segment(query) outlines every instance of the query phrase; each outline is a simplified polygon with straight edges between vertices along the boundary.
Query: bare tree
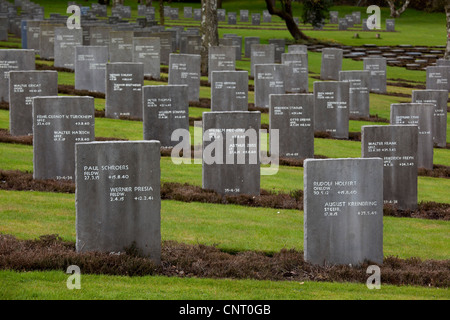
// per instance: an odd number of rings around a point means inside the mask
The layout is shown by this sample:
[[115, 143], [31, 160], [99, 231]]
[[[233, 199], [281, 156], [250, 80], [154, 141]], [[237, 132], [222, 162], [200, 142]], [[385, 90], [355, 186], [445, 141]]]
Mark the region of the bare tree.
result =
[[386, 0], [390, 8], [390, 16], [394, 18], [396, 18], [400, 16], [407, 8], [410, 2], [410, 0], [405, 0], [402, 6], [398, 9], [395, 8], [395, 0]]
[[201, 70], [203, 74], [208, 73], [208, 57], [209, 47], [214, 46], [218, 46], [219, 42], [218, 28], [217, 9], [217, 0], [202, 0], [201, 3], [202, 14], [201, 29], [200, 27], [202, 44], [201, 53]]
[[446, 12], [447, 28], [447, 45], [444, 59], [450, 60], [450, 5], [449, 5], [445, 7]]
[[278, 0], [281, 4], [281, 9], [276, 8], [275, 4], [276, 0], [265, 0], [267, 8], [270, 14], [279, 16], [280, 18], [284, 20], [287, 28], [290, 33], [295, 40], [309, 40], [310, 38], [303, 33], [298, 27], [293, 18], [292, 9], [292, 0]]

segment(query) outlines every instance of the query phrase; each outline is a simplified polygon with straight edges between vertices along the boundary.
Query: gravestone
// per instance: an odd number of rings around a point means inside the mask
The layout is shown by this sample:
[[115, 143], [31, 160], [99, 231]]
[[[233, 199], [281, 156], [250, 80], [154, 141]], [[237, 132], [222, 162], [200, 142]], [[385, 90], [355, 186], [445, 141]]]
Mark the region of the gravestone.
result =
[[59, 27], [63, 25], [59, 24], [41, 24], [40, 29], [40, 43], [39, 47], [40, 57], [42, 59], [54, 59], [54, 46], [55, 48], [54, 41], [55, 34], [54, 31], [55, 27]]
[[347, 82], [349, 83], [349, 115], [359, 117], [370, 117], [369, 107], [370, 109], [370, 96], [369, 92], [370, 78], [370, 71], [340, 71], [340, 81]]
[[169, 63], [169, 57], [173, 50], [172, 36], [171, 32], [155, 32], [148, 36], [151, 37], [155, 37], [160, 39], [160, 63], [163, 64], [168, 65]]
[[410, 124], [418, 126], [418, 141], [417, 162], [417, 167], [422, 168], [433, 170], [433, 134], [434, 112], [435, 107], [434, 104], [428, 103], [399, 103], [397, 104], [391, 104], [390, 123], [394, 125], [401, 125]]
[[356, 24], [360, 24], [361, 22], [361, 12], [359, 11], [354, 11], [356, 12], [352, 12], [352, 15], [354, 19], [354, 23]]
[[75, 90], [86, 90], [105, 93], [106, 85], [106, 64], [108, 61], [108, 47], [104, 46], [99, 47], [89, 46], [80, 46], [75, 48]]
[[92, 46], [107, 46], [109, 51], [110, 37], [110, 33], [111, 29], [110, 27], [100, 26], [91, 26], [89, 32], [89, 45]]
[[339, 264], [356, 266], [368, 261], [379, 264], [383, 264], [383, 161], [379, 158], [368, 158], [364, 159], [308, 159], [304, 161], [304, 255], [305, 261], [319, 265], [328, 265]]
[[331, 11], [329, 12], [330, 14], [330, 22], [328, 23], [333, 24], [338, 24], [338, 11]]
[[143, 86], [143, 124], [144, 140], [157, 140], [161, 142], [161, 147], [166, 148], [173, 147], [179, 143], [178, 141], [171, 141], [172, 134], [175, 130], [180, 129], [189, 130], [189, 104], [187, 92], [189, 88], [185, 85], [158, 85], [154, 86]]
[[447, 124], [447, 109], [448, 91], [444, 90], [412, 90], [412, 103], [430, 103], [434, 105], [433, 124], [432, 133], [433, 131], [433, 139], [434, 145], [442, 148], [446, 148]]
[[350, 28], [354, 27], [355, 22], [354, 19], [353, 15], [345, 15], [345, 19], [347, 20], [347, 27]]
[[201, 21], [201, 9], [194, 9], [194, 20], [197, 21]]
[[383, 159], [383, 194], [384, 204], [389, 204], [401, 210], [415, 210], [417, 207], [417, 178], [418, 174], [417, 159], [418, 137], [418, 127], [414, 125], [373, 125], [369, 126], [362, 126], [362, 158], [369, 158], [378, 157]]
[[211, 83], [211, 73], [214, 71], [234, 71], [236, 63], [235, 58], [235, 48], [228, 46], [210, 46], [208, 52], [208, 79]]
[[60, 67], [75, 70], [75, 48], [82, 45], [82, 29], [70, 29], [63, 27], [59, 28], [55, 28], [54, 49], [54, 67]]
[[39, 54], [40, 42], [40, 26], [42, 21], [28, 20], [27, 23], [27, 49], [34, 49], [36, 54]]
[[331, 82], [314, 82], [315, 108], [314, 127], [315, 131], [322, 132], [328, 132], [333, 138], [344, 139], [348, 139], [349, 133], [349, 110], [348, 106], [349, 102], [349, 82], [329, 81]]
[[21, 20], [20, 27], [20, 31], [21, 45], [22, 49], [27, 49], [27, 20]]
[[342, 69], [343, 50], [335, 48], [324, 48], [322, 51], [321, 69], [320, 80], [339, 80], [339, 73]]
[[110, 33], [109, 56], [110, 62], [133, 62], [133, 31], [112, 31]]
[[55, 71], [41, 71], [28, 70], [24, 71], [9, 71], [9, 94], [10, 112], [9, 127], [11, 135], [16, 136], [27, 135], [31, 135], [33, 131], [32, 98], [38, 96], [56, 96], [58, 93], [58, 73]]
[[362, 30], [365, 31], [371, 31], [368, 26], [367, 23], [367, 19], [363, 19], [362, 22]]
[[35, 55], [34, 50], [22, 49], [0, 49], [0, 101], [9, 101], [9, 71], [31, 70], [35, 70]]
[[288, 53], [308, 53], [308, 49], [307, 45], [289, 45], [288, 48]]
[[395, 32], [395, 19], [386, 19], [386, 31], [389, 32]]
[[275, 61], [275, 47], [274, 45], [258, 44], [252, 44], [251, 47], [251, 76], [254, 76], [255, 72], [254, 68], [256, 64], [273, 64]]
[[231, 39], [232, 41], [232, 46], [234, 46], [235, 50], [235, 59], [237, 60], [241, 60], [242, 58], [242, 38], [241, 36], [231, 35], [224, 35], [224, 39]]
[[213, 71], [211, 74], [211, 111], [248, 111], [248, 71]]
[[286, 92], [285, 87], [285, 78], [286, 66], [279, 64], [259, 64], [255, 66], [254, 89], [255, 102], [255, 106], [263, 108], [269, 108], [269, 95], [274, 94], [283, 94]]
[[364, 64], [364, 70], [370, 71], [370, 82], [369, 84], [370, 92], [379, 93], [387, 93], [387, 82], [386, 67], [387, 63], [386, 62], [386, 58], [374, 58], [363, 58]]
[[249, 22], [249, 10], [240, 10], [240, 22]]
[[271, 23], [272, 21], [272, 17], [268, 10], [263, 10], [263, 22], [266, 23]]
[[95, 115], [94, 98], [86, 96], [82, 97], [52, 96], [53, 97], [44, 96], [32, 98], [33, 120], [33, 179], [50, 179], [75, 181], [75, 143], [82, 142], [89, 142], [95, 139], [94, 127], [95, 119]]
[[256, 196], [260, 194], [260, 169], [259, 146], [259, 132], [261, 121], [261, 116], [260, 112], [239, 111], [231, 111], [227, 112], [203, 112], [203, 148], [202, 183], [203, 189], [212, 190], [222, 195], [238, 195], [243, 194]]
[[143, 64], [144, 71], [144, 75], [157, 79], [161, 78], [160, 77], [160, 51], [161, 51], [159, 38], [145, 37], [137, 37], [133, 39], [133, 62], [139, 62]]
[[118, 119], [122, 116], [129, 117], [135, 119], [142, 119], [142, 89], [144, 78], [144, 72], [145, 66], [141, 63], [107, 63], [106, 68], [106, 91], [105, 112], [105, 116], [109, 118]]
[[285, 53], [285, 49], [286, 41], [285, 39], [269, 39], [269, 44], [274, 44], [275, 46], [275, 63], [281, 63], [281, 55]]
[[339, 18], [338, 21], [338, 30], [347, 30], [349, 26], [348, 25], [348, 20], [345, 18]]
[[170, 11], [170, 18], [173, 20], [178, 20], [179, 18], [179, 9], [177, 8], [171, 8]]
[[450, 91], [450, 66], [428, 66], [426, 69], [426, 89], [437, 90], [445, 90]]
[[285, 88], [286, 92], [295, 93], [308, 93], [308, 55], [305, 53], [283, 53], [281, 58], [282, 62], [286, 67], [285, 74]]
[[76, 248], [77, 252], [99, 251], [104, 252], [123, 252], [134, 244], [139, 253], [152, 259], [156, 264], [160, 264], [161, 246], [161, 222], [160, 213], [161, 209], [160, 186], [160, 141], [115, 141], [113, 142], [100, 142], [80, 143], [76, 144]]
[[217, 9], [217, 20], [220, 21], [226, 21], [226, 10], [224, 9]]
[[179, 53], [194, 54], [201, 54], [202, 46], [202, 40], [200, 35], [187, 35], [186, 38], [186, 47], [185, 51]]
[[178, 54], [170, 54], [169, 71], [168, 85], [188, 85], [188, 97], [189, 101], [199, 101], [200, 85], [200, 75], [201, 77], [200, 68], [200, 55]]
[[450, 60], [446, 59], [437, 59], [436, 62], [436, 66], [450, 66]]
[[193, 18], [193, 14], [192, 7], [184, 7], [183, 12], [183, 14], [184, 18], [188, 19], [192, 19]]
[[314, 158], [314, 94], [272, 94], [270, 97], [270, 103], [269, 120], [270, 132], [275, 129], [279, 131], [279, 156], [285, 158], [299, 159]]
[[254, 25], [259, 26], [261, 22], [261, 15], [258, 13], [252, 13], [251, 18], [252, 16], [252, 25]]
[[8, 41], [8, 18], [6, 17], [1, 17], [0, 15], [0, 41]]
[[231, 25], [236, 25], [237, 21], [237, 13], [235, 12], [229, 12], [228, 15], [228, 24]]
[[260, 38], [258, 37], [245, 37], [244, 40], [244, 54], [245, 58], [250, 58], [251, 56], [251, 45], [256, 44], [260, 44]]

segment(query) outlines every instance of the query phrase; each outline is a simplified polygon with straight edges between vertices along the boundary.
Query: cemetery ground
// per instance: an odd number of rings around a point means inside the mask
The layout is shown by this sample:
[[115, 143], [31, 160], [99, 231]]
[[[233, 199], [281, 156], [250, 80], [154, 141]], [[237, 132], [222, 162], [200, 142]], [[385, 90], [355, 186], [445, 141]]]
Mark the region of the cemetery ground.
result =
[[[163, 245], [163, 267], [158, 269], [146, 264], [131, 252], [121, 257], [104, 255], [75, 255], [75, 206], [74, 185], [69, 183], [33, 183], [29, 178], [33, 168], [33, 150], [29, 136], [13, 141], [9, 135], [9, 113], [7, 104], [1, 104], [0, 115], [0, 262], [8, 266], [0, 271], [0, 297], [4, 299], [245, 299], [449, 299], [450, 231], [450, 181], [449, 120], [447, 120], [447, 148], [434, 148], [434, 172], [422, 172], [418, 179], [418, 201], [422, 202], [421, 211], [429, 204], [437, 213], [431, 217], [415, 212], [400, 218], [387, 210], [383, 219], [384, 250], [385, 262], [381, 270], [382, 290], [367, 290], [365, 268], [313, 268], [303, 262], [303, 214], [301, 202], [303, 186], [303, 167], [283, 162], [277, 175], [261, 176], [261, 189], [265, 190], [261, 199], [219, 198], [199, 192], [195, 187], [201, 187], [201, 164], [175, 165], [168, 156], [161, 157], [161, 183], [162, 187], [161, 230]], [[388, 124], [390, 104], [411, 101], [412, 90], [425, 88], [425, 71], [387, 66], [388, 94], [370, 94], [370, 114], [382, 121], [350, 120], [350, 130], [356, 138], [350, 141], [315, 137], [315, 156], [333, 158], [361, 157], [361, 144], [357, 137], [363, 125]], [[355, 32], [321, 31], [305, 30], [308, 35], [322, 40], [357, 46], [369, 43], [388, 46], [404, 43], [423, 46], [442, 45], [445, 38], [444, 15], [407, 10], [395, 26], [399, 32], [381, 34], [381, 39], [375, 39], [374, 32], [359, 32], [360, 39], [351, 38]], [[95, 136], [110, 139], [142, 140], [143, 126], [141, 121], [107, 119], [101, 116], [105, 106], [105, 98], [97, 94], [95, 101], [97, 116], [95, 120]], [[219, 34], [234, 33], [241, 36], [260, 36], [263, 44], [270, 38], [290, 38], [281, 20], [273, 16], [272, 22], [255, 29], [248, 23], [239, 23], [235, 27], [220, 22]], [[65, 268], [74, 261], [85, 266], [81, 290], [67, 290]], [[192, 143], [201, 144], [201, 129], [194, 132], [193, 120], [201, 120], [202, 112], [209, 111], [201, 104], [191, 104], [189, 112]], [[309, 52], [309, 92], [320, 73], [321, 53]], [[59, 94], [74, 87], [74, 73], [58, 71]], [[46, 9], [46, 15], [52, 12], [65, 13], [66, 2], [39, 1]], [[342, 70], [363, 70], [363, 62], [344, 58]], [[0, 42], [0, 48], [20, 48], [20, 40], [11, 35], [8, 42]], [[248, 1], [245, 8], [260, 13], [264, 8], [263, 1]], [[161, 81], [145, 80], [144, 84], [167, 84], [167, 66], [161, 66]], [[207, 102], [211, 96], [206, 77], [202, 77], [201, 97]], [[181, 19], [177, 21], [166, 20], [167, 25], [198, 26], [198, 22]], [[36, 69], [52, 69], [53, 62], [36, 58]], [[241, 7], [238, 1], [226, 1], [223, 6], [228, 12]], [[251, 71], [249, 58], [236, 62], [236, 68]], [[334, 7], [343, 14], [366, 8]], [[132, 9], [133, 18], [137, 16], [136, 1], [125, 1]], [[261, 126], [269, 126], [268, 113], [262, 113]], [[174, 192], [171, 188], [186, 185], [187, 192]], [[249, 103], [254, 103], [253, 91], [249, 91]], [[382, 16], [387, 18], [387, 9], [383, 9]], [[57, 255], [48, 254], [51, 247]], [[183, 4], [171, 3], [181, 8]]]

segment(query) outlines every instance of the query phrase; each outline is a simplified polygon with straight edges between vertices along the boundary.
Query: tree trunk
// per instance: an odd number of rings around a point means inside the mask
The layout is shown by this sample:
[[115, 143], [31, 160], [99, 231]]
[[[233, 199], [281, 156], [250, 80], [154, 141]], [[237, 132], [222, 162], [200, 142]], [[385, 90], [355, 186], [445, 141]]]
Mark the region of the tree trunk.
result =
[[201, 70], [202, 74], [207, 74], [208, 70], [208, 57], [209, 47], [214, 46], [218, 46], [219, 42], [218, 27], [217, 8], [217, 4], [218, 0], [202, 0], [201, 3], [202, 14], [201, 29], [200, 27], [202, 45], [201, 52]]
[[397, 10], [395, 8], [395, 0], [385, 0], [387, 1], [390, 8], [390, 15], [392, 18], [396, 18], [400, 16], [407, 8], [410, 2], [410, 0], [406, 0], [401, 8]]
[[159, 4], [160, 20], [160, 25], [164, 25], [165, 21], [164, 20], [164, 7], [163, 0], [159, 0]]
[[152, 0], [146, 0], [145, 3], [147, 7], [151, 7], [152, 5]]
[[292, 0], [280, 0], [282, 4], [282, 9], [277, 9], [275, 6], [275, 0], [265, 0], [266, 4], [268, 10], [271, 15], [277, 15], [285, 21], [286, 26], [292, 37], [296, 40], [310, 40], [310, 38], [303, 33], [298, 27], [293, 18], [292, 9]]
[[450, 60], [450, 5], [448, 6], [446, 6], [445, 10], [446, 10], [447, 28], [447, 45], [445, 54], [444, 58], [448, 60]]
[[118, 5], [123, 5], [124, 1], [125, 0], [113, 0], [113, 6], [116, 7]]

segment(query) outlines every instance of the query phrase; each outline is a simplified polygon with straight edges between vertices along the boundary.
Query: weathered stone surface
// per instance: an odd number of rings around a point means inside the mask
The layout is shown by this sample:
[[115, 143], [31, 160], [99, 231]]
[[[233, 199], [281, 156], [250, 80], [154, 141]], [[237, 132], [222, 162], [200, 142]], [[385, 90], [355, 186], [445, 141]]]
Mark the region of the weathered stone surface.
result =
[[211, 111], [248, 111], [248, 71], [213, 71], [211, 79]]
[[320, 78], [323, 80], [339, 80], [339, 73], [342, 68], [343, 50], [334, 48], [324, 48], [322, 51], [322, 56], [321, 71]]
[[418, 144], [417, 165], [418, 167], [433, 170], [433, 129], [434, 111], [435, 107], [434, 104], [428, 103], [400, 103], [398, 104], [391, 104], [391, 110], [390, 123], [398, 125], [410, 124], [418, 126]]
[[55, 28], [54, 49], [54, 67], [60, 67], [75, 70], [75, 47], [82, 45], [82, 29], [73, 29], [71, 30], [62, 26], [61, 28]]
[[286, 65], [285, 82], [285, 88], [286, 92], [295, 93], [308, 93], [308, 57], [307, 53], [283, 53], [281, 57], [282, 64]]
[[[270, 97], [270, 108], [269, 119], [270, 133], [273, 130], [279, 130], [279, 157], [298, 159], [314, 158], [314, 94], [272, 94]], [[273, 153], [271, 148], [271, 154]]]
[[94, 125], [95, 121], [94, 114], [94, 98], [86, 96], [82, 97], [74, 97], [58, 96], [50, 97], [46, 96], [32, 98], [33, 104], [33, 179], [75, 180], [75, 143], [80, 142], [89, 142], [95, 139]]
[[394, 32], [395, 30], [395, 19], [386, 19], [386, 31], [390, 32]]
[[450, 91], [450, 66], [444, 66], [428, 66], [426, 69], [426, 89], [437, 90], [445, 90]]
[[230, 35], [224, 35], [224, 38], [227, 39], [229, 38], [232, 39], [232, 46], [234, 46], [235, 50], [235, 59], [237, 60], [241, 60], [242, 58], [242, 36]]
[[314, 82], [315, 107], [314, 130], [321, 132], [328, 132], [332, 137], [342, 139], [348, 139], [349, 131], [349, 82], [344, 82], [331, 81], [329, 82]]
[[284, 39], [269, 39], [269, 44], [274, 44], [275, 46], [275, 62], [277, 63], [281, 63], [281, 57], [285, 52], [286, 40]]
[[35, 57], [34, 50], [16, 49], [1, 49], [0, 52], [0, 101], [9, 101], [9, 71], [31, 70], [35, 70]]
[[272, 21], [272, 17], [268, 10], [263, 10], [263, 22], [266, 23], [271, 23]]
[[249, 10], [240, 10], [240, 22], [249, 22]]
[[161, 62], [160, 55], [160, 38], [145, 37], [133, 38], [133, 62], [143, 63], [144, 71], [144, 75], [152, 77], [156, 79], [160, 79], [160, 66]]
[[105, 93], [106, 87], [106, 64], [108, 61], [108, 47], [104, 46], [99, 47], [89, 46], [80, 46], [75, 48], [75, 89], [80, 90], [86, 90]]
[[110, 31], [109, 55], [109, 59], [111, 63], [118, 62], [133, 62], [133, 31]]
[[147, 256], [157, 264], [160, 264], [161, 248], [161, 222], [160, 213], [161, 209], [160, 188], [160, 143], [156, 141], [123, 141], [118, 142], [100, 142], [80, 143], [76, 144], [76, 248], [78, 252], [98, 251], [105, 252], [123, 252], [134, 244], [143, 256]]
[[349, 115], [352, 116], [365, 117], [369, 117], [370, 101], [369, 87], [370, 81], [370, 71], [340, 71], [340, 81], [347, 82], [349, 83]]
[[228, 15], [228, 24], [231, 25], [236, 25], [237, 21], [237, 13], [235, 12], [229, 12]]
[[40, 58], [45, 59], [54, 59], [54, 46], [55, 48], [54, 41], [55, 34], [54, 31], [55, 27], [60, 27], [63, 25], [61, 24], [41, 24], [40, 29]]
[[42, 21], [28, 20], [27, 23], [27, 49], [31, 49], [35, 50], [35, 54], [39, 54], [40, 44], [40, 26]]
[[269, 108], [269, 94], [283, 94], [286, 92], [285, 87], [285, 80], [286, 66], [278, 64], [262, 64], [258, 65], [255, 65], [254, 90], [255, 94], [255, 107]]
[[260, 170], [259, 147], [259, 131], [261, 119], [261, 112], [237, 111], [230, 112], [207, 112], [203, 113], [203, 150], [202, 183], [204, 189], [213, 190], [222, 195], [237, 195], [241, 194], [256, 195], [260, 195]]
[[25, 71], [13, 71], [9, 72], [9, 90], [10, 116], [9, 127], [11, 135], [17, 136], [22, 135], [31, 135], [33, 131], [32, 98], [38, 96], [56, 96], [58, 93], [58, 73], [55, 71], [36, 71], [29, 70]]
[[252, 13], [251, 18], [252, 16], [252, 25], [256, 25], [259, 26], [261, 22], [261, 14], [257, 13]]
[[192, 7], [184, 7], [183, 10], [183, 14], [184, 18], [190, 19], [193, 18], [193, 12]]
[[321, 265], [337, 264], [358, 265], [363, 263], [367, 260], [379, 264], [383, 263], [383, 161], [377, 157], [368, 159], [327, 159], [321, 160], [307, 159], [304, 163], [304, 250], [305, 260], [311, 263]]
[[174, 147], [179, 141], [171, 141], [171, 137], [174, 130], [179, 129], [189, 130], [189, 114], [188, 87], [185, 85], [158, 85], [156, 86], [144, 86], [143, 88], [144, 140], [159, 140], [162, 147]]
[[288, 53], [307, 53], [308, 51], [308, 47], [305, 45], [289, 45], [288, 48]]
[[211, 82], [211, 73], [214, 71], [234, 71], [236, 63], [235, 56], [235, 48], [228, 46], [209, 46], [208, 57], [209, 57], [208, 62], [208, 78]]
[[251, 45], [256, 44], [260, 44], [260, 38], [258, 37], [245, 37], [244, 42], [244, 55], [246, 58], [250, 58], [251, 56]]
[[200, 69], [201, 55], [175, 54], [170, 54], [169, 75], [168, 84], [173, 85], [188, 85], [188, 97], [189, 101], [199, 101], [200, 81]]
[[254, 66], [257, 64], [273, 64], [275, 61], [275, 46], [273, 45], [257, 44], [252, 44], [251, 47], [251, 76], [254, 76]]
[[387, 86], [386, 63], [386, 58], [364, 58], [364, 70], [370, 71], [370, 92], [379, 93], [387, 93]]
[[383, 194], [384, 204], [389, 204], [394, 206], [401, 210], [415, 210], [417, 207], [417, 178], [418, 174], [417, 167], [418, 127], [414, 125], [374, 125], [374, 126], [362, 126], [362, 158], [368, 158], [379, 157], [383, 159]]

